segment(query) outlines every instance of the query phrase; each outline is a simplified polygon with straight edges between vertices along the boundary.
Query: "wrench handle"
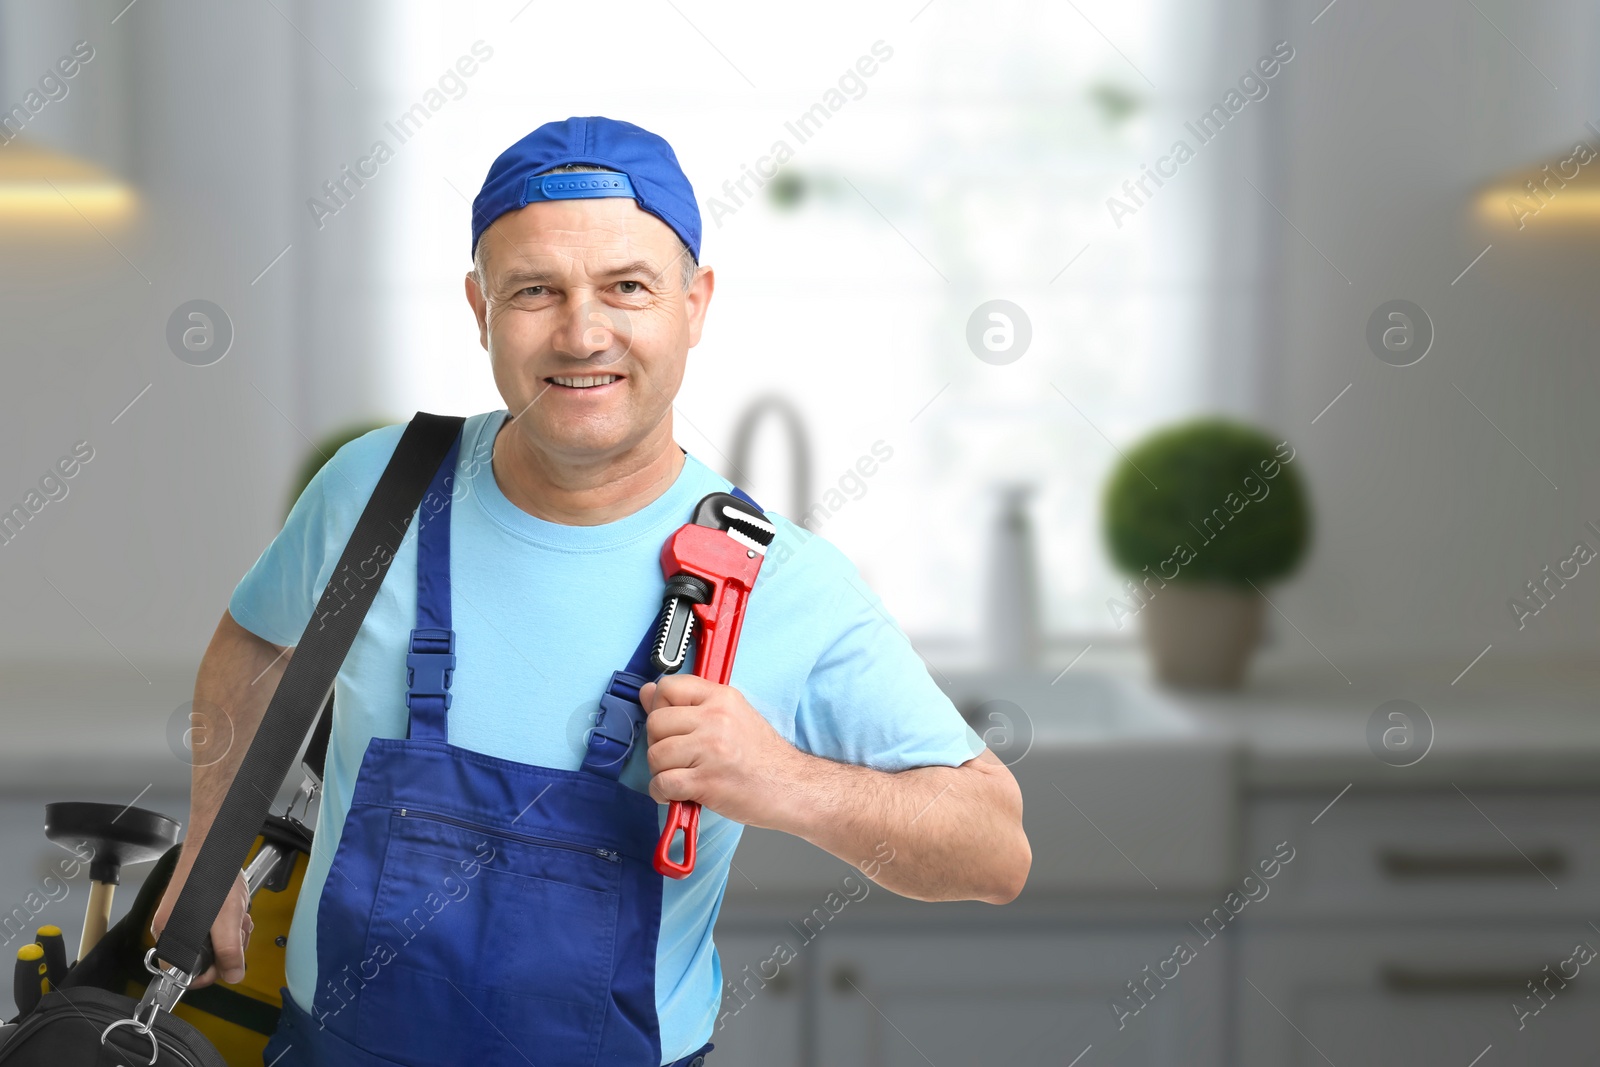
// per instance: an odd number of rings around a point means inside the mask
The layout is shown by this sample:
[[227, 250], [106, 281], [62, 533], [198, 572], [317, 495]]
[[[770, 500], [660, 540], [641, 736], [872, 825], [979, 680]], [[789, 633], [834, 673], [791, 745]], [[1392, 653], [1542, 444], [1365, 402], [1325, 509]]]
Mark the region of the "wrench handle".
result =
[[[697, 801], [670, 801], [665, 828], [659, 840], [654, 860], [655, 869], [663, 875], [680, 880], [692, 873], [695, 861], [695, 850], [701, 806]], [[679, 863], [671, 859], [670, 850], [673, 839], [681, 828], [684, 833], [683, 862]]]

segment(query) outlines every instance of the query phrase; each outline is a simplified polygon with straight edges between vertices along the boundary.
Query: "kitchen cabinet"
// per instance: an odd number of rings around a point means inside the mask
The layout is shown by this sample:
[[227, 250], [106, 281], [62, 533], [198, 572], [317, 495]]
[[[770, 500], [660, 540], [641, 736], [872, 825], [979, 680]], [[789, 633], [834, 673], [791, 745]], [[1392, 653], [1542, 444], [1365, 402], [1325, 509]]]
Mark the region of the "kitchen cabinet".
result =
[[1477, 918], [1532, 915], [1557, 909], [1585, 917], [1600, 911], [1600, 793], [1585, 790], [1519, 791], [1465, 788], [1407, 792], [1356, 788], [1322, 813], [1333, 794], [1266, 794], [1249, 802], [1245, 835], [1246, 864], [1271, 855], [1278, 842], [1288, 842], [1297, 852], [1256, 914], [1260, 918], [1396, 916]]
[[1592, 918], [1600, 911], [1600, 794], [1584, 790], [1536, 791], [1449, 790], [1351, 795], [1321, 814], [1325, 796], [1267, 795], [1248, 805], [1247, 855], [1267, 855], [1277, 841], [1293, 841], [1296, 857], [1241, 923], [1238, 980], [1233, 990], [1240, 1067], [1359, 1063], [1371, 1067], [1482, 1063], [1500, 1065], [1582, 1062], [1590, 1056], [1594, 1013], [1600, 1001], [1600, 964], [1582, 962], [1600, 943]]
[[1600, 946], [1600, 938], [1583, 922], [1522, 922], [1497, 925], [1486, 922], [1431, 924], [1419, 931], [1414, 923], [1374, 922], [1365, 930], [1242, 931], [1237, 1001], [1240, 1067], [1309, 1067], [1328, 1063], [1383, 1067], [1468, 1066], [1490, 1047], [1481, 1067], [1590, 1062], [1600, 977], [1586, 972], [1600, 963], [1590, 963], [1562, 988], [1559, 979], [1551, 982], [1551, 999], [1536, 1016], [1518, 1017], [1532, 1003], [1526, 981], [1541, 979], [1544, 966], [1559, 967], [1581, 938]]
[[939, 924], [893, 932], [841, 932], [839, 937], [818, 941], [817, 1063], [840, 1067], [922, 1067], [930, 1062], [942, 1065], [1003, 1063], [1015, 1067], [1062, 1067], [1079, 1061], [1094, 1067], [1221, 1067], [1225, 950], [1204, 950], [1171, 981], [1156, 987], [1147, 1007], [1119, 1021], [1110, 1004], [1127, 993], [1125, 983], [1144, 978], [1143, 968], [1168, 958], [1184, 930], [1158, 923], [1118, 928], [956, 930]]
[[717, 925], [714, 938], [723, 974], [723, 999], [711, 1040], [715, 1046], [710, 1062], [733, 1065], [748, 1064], [766, 1067], [802, 1067], [807, 1061], [805, 1021], [811, 960], [801, 954], [785, 963], [774, 959], [774, 948], [784, 937], [782, 923], [773, 932], [754, 925]]
[[[1221, 934], [1207, 941], [1193, 930], [1238, 884], [1104, 907], [1073, 893], [1041, 908], [1031, 886], [1029, 919], [1004, 909], [924, 919], [919, 905], [855, 916], [800, 949], [791, 971], [798, 989], [751, 1000], [717, 1043], [729, 1061], [900, 1067], [999, 1062], [1021, 1065], [1115, 1064], [1130, 1067], [1277, 1067], [1332, 1063], [1467, 1065], [1492, 1046], [1483, 1065], [1580, 1061], [1600, 992], [1600, 979], [1572, 959], [1578, 942], [1600, 946], [1600, 859], [1600, 793], [1593, 790], [1495, 790], [1468, 787], [1403, 791], [1358, 788], [1328, 808], [1334, 790], [1260, 791], [1245, 796], [1241, 854], [1227, 862], [1240, 876], [1292, 846], [1295, 856]], [[718, 937], [727, 979], [771, 956], [773, 936], [735, 925], [741, 912], [732, 895]], [[1197, 953], [1137, 1014], [1120, 1020], [1110, 1005], [1167, 958], [1181, 939]], [[1531, 1000], [1527, 982], [1547, 976], [1546, 966], [1559, 971], [1544, 999]], [[792, 929], [779, 922], [777, 936], [796, 943]]]

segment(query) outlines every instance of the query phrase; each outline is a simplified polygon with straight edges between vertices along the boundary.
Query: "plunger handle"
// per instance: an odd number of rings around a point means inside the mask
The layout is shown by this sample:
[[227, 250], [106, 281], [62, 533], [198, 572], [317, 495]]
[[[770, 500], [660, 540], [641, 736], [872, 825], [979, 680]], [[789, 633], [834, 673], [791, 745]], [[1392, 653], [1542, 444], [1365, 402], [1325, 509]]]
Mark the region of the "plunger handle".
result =
[[86, 958], [91, 950], [106, 933], [109, 925], [115, 887], [114, 883], [91, 880], [90, 889], [78, 955], [80, 961]]

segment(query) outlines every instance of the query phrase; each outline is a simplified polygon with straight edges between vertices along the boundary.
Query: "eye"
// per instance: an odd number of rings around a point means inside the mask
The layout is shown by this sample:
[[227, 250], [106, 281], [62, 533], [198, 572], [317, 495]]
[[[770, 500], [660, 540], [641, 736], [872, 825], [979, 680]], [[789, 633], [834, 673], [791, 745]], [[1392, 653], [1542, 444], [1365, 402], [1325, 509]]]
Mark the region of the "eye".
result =
[[619, 286], [633, 286], [633, 289], [622, 289], [623, 295], [635, 295], [641, 291], [642, 283], [635, 280], [627, 280], [619, 282]]
[[535, 296], [544, 295], [540, 291], [545, 288], [541, 285], [532, 285], [524, 288], [518, 291], [517, 296], [531, 295]]

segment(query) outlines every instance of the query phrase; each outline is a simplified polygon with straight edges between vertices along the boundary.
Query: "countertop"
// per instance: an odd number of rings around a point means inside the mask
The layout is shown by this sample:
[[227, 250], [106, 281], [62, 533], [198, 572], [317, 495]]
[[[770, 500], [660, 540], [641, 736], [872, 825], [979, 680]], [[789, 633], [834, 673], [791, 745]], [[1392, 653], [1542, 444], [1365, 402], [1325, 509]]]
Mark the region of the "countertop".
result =
[[[1520, 664], [1486, 658], [1452, 684], [1463, 663], [1329, 664], [1320, 660], [1258, 662], [1245, 689], [1227, 694], [1160, 691], [1240, 749], [1241, 784], [1245, 789], [1340, 788], [1349, 783], [1411, 788], [1463, 786], [1519, 788], [1600, 787], [1600, 663]], [[194, 665], [170, 667], [27, 663], [0, 669], [0, 791], [58, 790], [61, 782], [92, 782], [106, 788], [173, 788], [186, 791], [190, 776], [181, 741], [194, 680]], [[1433, 726], [1434, 742], [1423, 758], [1408, 767], [1389, 766], [1376, 756], [1367, 739], [1368, 721], [1379, 706], [1397, 698], [1420, 706]], [[1116, 674], [1137, 685], [1154, 687], [1141, 653], [1136, 648], [1092, 653], [1070, 669]]]
[[[1515, 659], [1496, 648], [1474, 661], [1470, 651], [1454, 659], [1338, 658], [1337, 666], [1308, 649], [1298, 655], [1267, 651], [1258, 656], [1242, 689], [1231, 692], [1178, 691], [1158, 685], [1143, 649], [1134, 641], [1110, 647], [1058, 647], [1042, 671], [1047, 680], [1064, 669], [1106, 675], [1182, 708], [1202, 723], [1208, 733], [1237, 747], [1240, 785], [1244, 790], [1339, 789], [1350, 783], [1399, 789], [1451, 788], [1451, 783], [1506, 789], [1600, 788], [1600, 659]], [[1419, 730], [1431, 725], [1434, 740], [1424, 755], [1407, 767], [1382, 761], [1368, 739], [1369, 722], [1380, 707], [1394, 700], [1410, 701], [1425, 713], [1416, 723]], [[978, 666], [948, 654], [929, 659], [935, 678], [946, 682]], [[1392, 763], [1412, 758], [1389, 752]]]
[[[1425, 661], [1402, 664], [1341, 662], [1338, 668], [1318, 658], [1258, 662], [1243, 689], [1234, 693], [1160, 692], [1239, 747], [1241, 784], [1245, 790], [1341, 788], [1348, 783], [1404, 789], [1467, 786], [1519, 789], [1600, 787], [1600, 662], [1520, 662], [1487, 658], [1464, 671], [1464, 661]], [[1410, 714], [1419, 737], [1431, 725], [1433, 739], [1425, 754], [1386, 752], [1380, 739], [1385, 727], [1396, 724], [1384, 714], [1369, 740], [1369, 721], [1389, 701], [1407, 701], [1421, 709], [1423, 717]], [[1155, 687], [1142, 655], [1122, 653], [1080, 663]]]

